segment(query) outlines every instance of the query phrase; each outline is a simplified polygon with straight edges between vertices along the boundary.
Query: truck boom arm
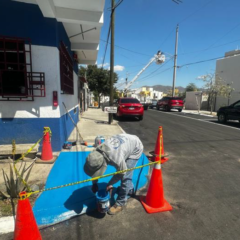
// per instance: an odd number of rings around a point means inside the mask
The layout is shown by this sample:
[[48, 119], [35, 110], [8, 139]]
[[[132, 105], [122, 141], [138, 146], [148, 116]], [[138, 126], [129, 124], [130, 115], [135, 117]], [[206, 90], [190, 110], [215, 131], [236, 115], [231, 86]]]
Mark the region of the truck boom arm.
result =
[[155, 60], [156, 62], [156, 63], [160, 64], [164, 62], [165, 60], [165, 55], [162, 54], [161, 51], [158, 51], [158, 52], [150, 61], [146, 66], [142, 69], [141, 70], [126, 86], [125, 85], [124, 92], [128, 92], [127, 91], [130, 87], [138, 78]]

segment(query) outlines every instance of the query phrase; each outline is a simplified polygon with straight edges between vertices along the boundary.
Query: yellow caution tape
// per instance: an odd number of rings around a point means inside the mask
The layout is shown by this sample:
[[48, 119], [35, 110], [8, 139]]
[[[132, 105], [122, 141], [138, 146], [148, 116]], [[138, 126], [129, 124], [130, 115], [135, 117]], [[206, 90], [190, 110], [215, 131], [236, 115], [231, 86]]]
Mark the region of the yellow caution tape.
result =
[[30, 193], [26, 192], [20, 192], [19, 194], [19, 198], [20, 200], [24, 200], [30, 197], [32, 195]]
[[[42, 189], [43, 190], [32, 191], [28, 189], [28, 192], [24, 193], [25, 194], [20, 194], [20, 199], [23, 200], [30, 197], [31, 195], [36, 194], [43, 192], [49, 191], [70, 186], [77, 185], [88, 182], [93, 181], [94, 181], [111, 176], [113, 176], [119, 174], [120, 174], [138, 169], [155, 164], [161, 164], [161, 151], [162, 145], [161, 147], [162, 139], [162, 135], [161, 133], [159, 142], [160, 144], [160, 152], [159, 157], [160, 155], [160, 160], [158, 161], [156, 161], [146, 164], [136, 167], [127, 169], [104, 175], [88, 179], [71, 183], [66, 184], [54, 187]], [[46, 132], [50, 130], [51, 129], [43, 128], [46, 129]], [[24, 185], [27, 186], [27, 183]], [[25, 182], [23, 179], [21, 180]]]
[[44, 131], [43, 132], [45, 136], [48, 131], [49, 133], [49, 135], [52, 136], [52, 133], [50, 127], [44, 127]]
[[161, 164], [161, 160], [153, 162], [147, 164], [132, 168], [127, 169], [104, 175], [88, 179], [71, 183], [58, 186], [50, 188], [48, 188], [40, 190], [29, 192], [27, 192], [26, 196], [29, 197], [33, 194], [37, 194], [43, 192], [57, 189], [66, 187], [80, 184], [92, 181], [94, 181], [111, 176], [118, 175], [116, 174], [121, 174], [127, 172], [137, 169], [138, 169], [155, 164]]
[[16, 144], [15, 140], [12, 140], [12, 155], [14, 156], [16, 152]]
[[[30, 148], [23, 154], [22, 153], [21, 157], [16, 160], [13, 165], [14, 169], [14, 170], [16, 174], [22, 182], [27, 189], [27, 191], [31, 192], [32, 191], [28, 184], [27, 183], [22, 177], [18, 171], [16, 167], [16, 165], [19, 161], [24, 159], [25, 156], [33, 150], [36, 146], [36, 145], [40, 143], [43, 138], [43, 137], [41, 138]], [[51, 136], [51, 131], [49, 127], [44, 127], [44, 134], [45, 136], [47, 132], [49, 132]], [[15, 155], [16, 148], [15, 141], [13, 141], [12, 146], [13, 144], [13, 149], [12, 151]]]

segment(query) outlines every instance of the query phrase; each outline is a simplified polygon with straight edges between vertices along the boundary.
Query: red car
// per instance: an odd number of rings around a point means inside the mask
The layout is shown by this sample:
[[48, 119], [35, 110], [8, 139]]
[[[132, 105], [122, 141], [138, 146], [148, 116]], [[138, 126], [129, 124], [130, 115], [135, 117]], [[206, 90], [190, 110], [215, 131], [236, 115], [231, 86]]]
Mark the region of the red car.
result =
[[157, 106], [157, 110], [162, 109], [167, 110], [165, 111], [170, 111], [172, 109], [176, 109], [180, 112], [182, 111], [184, 104], [183, 99], [179, 97], [165, 97], [163, 98], [159, 100], [158, 99]]
[[133, 98], [129, 98], [125, 97], [127, 98], [119, 98], [116, 103], [117, 107], [117, 111], [116, 115], [118, 118], [121, 117], [138, 117], [140, 121], [141, 120], [143, 119], [144, 109], [143, 105], [137, 99]]

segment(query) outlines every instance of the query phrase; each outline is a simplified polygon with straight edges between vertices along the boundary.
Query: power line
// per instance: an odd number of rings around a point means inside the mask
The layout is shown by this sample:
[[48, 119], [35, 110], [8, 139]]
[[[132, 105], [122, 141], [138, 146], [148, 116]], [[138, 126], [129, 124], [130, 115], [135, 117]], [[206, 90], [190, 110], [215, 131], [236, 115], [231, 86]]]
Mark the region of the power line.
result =
[[[144, 77], [139, 79], [137, 82], [141, 81], [145, 79], [146, 80], [153, 77], [154, 76], [158, 75], [160, 73], [154, 74], [156, 75], [151, 76], [152, 74], [158, 71], [172, 59], [173, 58], [170, 59], [164, 63], [154, 71], [149, 74], [148, 75]], [[149, 77], [150, 76], [152, 77]]]
[[[215, 0], [211, 0], [204, 5], [191, 14], [186, 17], [180, 21], [179, 21], [178, 25], [179, 24], [186, 20], [199, 11], [203, 8], [205, 7], [213, 1]], [[160, 46], [162, 47], [162, 46], [170, 36], [172, 34], [175, 29], [175, 27], [174, 27], [166, 38], [165, 40], [164, 38], [164, 40], [161, 44]], [[177, 1], [181, 2], [182, 1], [176, 0]]]
[[160, 45], [162, 48], [163, 45], [166, 41], [171, 35], [175, 29], [174, 27], [169, 34]]
[[239, 26], [240, 26], [240, 23], [238, 24], [228, 31], [228, 32], [218, 39], [212, 44], [207, 48], [206, 49], [206, 50], [210, 48], [216, 44], [214, 43], [216, 43], [220, 40], [226, 36], [235, 29]]
[[183, 22], [189, 18], [194, 15], [202, 9], [204, 8], [212, 2], [216, 0], [211, 0], [209, 1], [198, 9], [183, 19], [179, 22], [179, 24]]
[[[166, 65], [171, 59], [168, 60], [168, 61], [163, 64], [156, 70], [152, 72], [148, 75], [142, 78], [141, 78], [135, 82], [142, 82], [142, 80], [144, 81], [148, 80], [148, 79], [160, 74], [173, 68], [174, 67], [172, 67], [165, 69], [162, 71], [150, 77], [149, 76], [158, 71], [162, 68], [164, 64]], [[119, 85], [121, 86], [117, 86], [118, 88], [125, 84], [126, 83], [120, 83]]]
[[110, 7], [111, 11], [110, 20], [108, 31], [108, 34], [105, 48], [104, 55], [102, 63], [102, 68], [103, 68], [105, 60], [107, 49], [109, 43], [109, 39], [111, 31], [111, 21], [113, 12], [123, 1], [124, 0], [119, 0], [117, 4], [115, 5], [113, 9], [111, 8]]
[[[117, 45], [114, 45], [115, 47], [128, 51], [133, 53], [147, 56], [152, 56], [147, 54], [146, 54], [134, 51], [131, 50]], [[107, 42], [106, 40], [100, 39], [100, 41]]]
[[195, 62], [184, 64], [180, 66], [177, 67], [179, 68], [183, 68], [181, 67], [192, 65], [206, 62], [220, 59], [225, 59], [230, 58], [235, 56], [224, 57], [226, 56], [222, 56], [220, 57], [213, 58], [211, 59], [203, 60]]
[[124, 0], [119, 0], [119, 2], [115, 5], [114, 9], [116, 9], [123, 1]]
[[[174, 67], [170, 67], [166, 69], [165, 69], [157, 74], [153, 76], [149, 77], [151, 78], [157, 75], [159, 75], [164, 72], [165, 72], [173, 68]], [[148, 79], [143, 79], [145, 80], [142, 79], [138, 79], [141, 80], [142, 80], [145, 81], [149, 79], [148, 77]], [[137, 82], [139, 82], [138, 80]], [[141, 82], [142, 82], [142, 81], [141, 81]]]
[[180, 0], [172, 0], [173, 2], [177, 4], [182, 3], [182, 1]]
[[220, 59], [225, 57], [223, 56], [221, 57], [219, 57], [205, 60], [195, 62], [184, 64], [180, 66], [177, 67], [179, 68], [183, 68], [181, 67], [192, 65], [201, 63], [215, 60]]
[[[165, 69], [157, 74], [158, 75], [167, 71], [173, 68], [174, 67], [168, 67], [170, 68]], [[134, 83], [140, 82], [141, 79], [141, 83], [142, 82], [148, 80], [148, 79], [143, 78], [138, 80]], [[117, 87], [120, 87], [126, 83], [122, 83], [124, 84], [119, 84], [122, 85]], [[152, 75], [152, 77], [153, 77], [153, 76]], [[150, 76], [150, 78], [151, 78], [151, 77]], [[142, 80], [143, 80], [144, 81], [142, 81]]]
[[111, 11], [116, 9], [123, 1], [124, 0], [119, 0], [118, 3], [116, 3], [113, 9], [110, 7], [107, 9]]
[[[213, 46], [222, 39], [235, 29], [240, 26], [240, 23], [238, 24], [231, 29], [225, 34], [221, 37], [219, 38], [212, 44], [208, 47], [202, 50], [200, 50], [192, 52], [193, 53], [195, 53], [205, 51], [212, 50], [210, 49], [218, 47], [223, 46], [228, 44], [225, 44], [214, 47]], [[187, 17], [178, 23], [180, 23], [184, 21], [188, 18], [190, 17], [197, 12], [208, 5], [209, 4], [215, 0], [211, 0], [208, 2], [199, 9], [192, 14], [191, 14]], [[180, 54], [183, 55], [188, 54], [190, 53], [186, 53], [184, 54]], [[231, 41], [230, 43], [232, 43]]]
[[105, 47], [104, 55], [102, 63], [102, 68], [103, 68], [105, 60], [107, 49], [109, 43], [109, 39], [111, 31], [111, 22], [110, 20], [108, 31], [107, 39]]
[[219, 45], [209, 48], [206, 48], [204, 49], [191, 52], [183, 53], [178, 55], [186, 55], [200, 52], [212, 50], [212, 49], [224, 46], [232, 43], [240, 41], [240, 39], [239, 39], [229, 42]]
[[[165, 65], [171, 60], [173, 59], [173, 57], [171, 58], [163, 64], [161, 65], [155, 70], [146, 76], [142, 78], [138, 79], [141, 80], [147, 78], [153, 74], [154, 73], [158, 71], [160, 70], [158, 69], [160, 69]], [[155, 75], [154, 74], [154, 76], [155, 76]]]
[[[118, 55], [120, 55], [126, 58], [131, 60], [132, 62], [133, 58], [131, 57], [125, 56], [125, 55], [121, 53], [123, 51], [119, 50], [120, 52], [118, 52]], [[145, 64], [141, 61], [139, 61], [139, 60], [134, 58], [134, 61], [138, 62], [139, 64], [143, 65]]]

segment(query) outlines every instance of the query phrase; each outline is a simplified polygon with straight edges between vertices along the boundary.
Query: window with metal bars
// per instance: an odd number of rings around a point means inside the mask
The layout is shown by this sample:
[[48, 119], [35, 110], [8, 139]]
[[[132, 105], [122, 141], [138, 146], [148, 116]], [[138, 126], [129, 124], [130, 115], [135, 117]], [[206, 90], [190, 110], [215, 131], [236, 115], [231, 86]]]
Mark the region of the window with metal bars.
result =
[[30, 39], [17, 38], [11, 37], [0, 36], [0, 101], [33, 101], [34, 97], [45, 97], [45, 74], [40, 72], [32, 72], [31, 44]]
[[60, 44], [59, 50], [60, 54], [60, 71], [61, 87], [62, 93], [67, 94], [74, 94], [74, 90], [73, 73], [73, 61], [66, 47], [62, 41]]

